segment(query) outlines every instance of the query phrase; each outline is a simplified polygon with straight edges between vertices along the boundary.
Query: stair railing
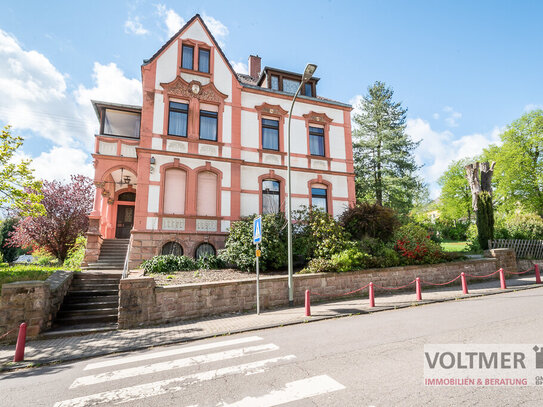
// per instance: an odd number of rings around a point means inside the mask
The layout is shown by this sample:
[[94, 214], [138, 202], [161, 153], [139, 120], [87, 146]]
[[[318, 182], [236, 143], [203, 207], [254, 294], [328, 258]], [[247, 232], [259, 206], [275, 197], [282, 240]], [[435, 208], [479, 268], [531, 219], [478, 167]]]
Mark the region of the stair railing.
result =
[[130, 251], [131, 246], [130, 241], [127, 248], [127, 251], [124, 264], [122, 276], [123, 279], [127, 277], [128, 275], [128, 267], [129, 263]]

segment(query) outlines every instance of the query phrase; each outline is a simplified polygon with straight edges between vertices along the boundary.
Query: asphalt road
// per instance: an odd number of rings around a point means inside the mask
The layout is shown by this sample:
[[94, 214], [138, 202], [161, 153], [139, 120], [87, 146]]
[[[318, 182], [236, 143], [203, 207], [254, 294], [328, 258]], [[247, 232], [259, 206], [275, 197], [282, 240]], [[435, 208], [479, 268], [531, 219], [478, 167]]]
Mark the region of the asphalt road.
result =
[[543, 386], [507, 387], [426, 387], [423, 382], [423, 345], [440, 343], [507, 344], [525, 343], [543, 346], [543, 288], [530, 290], [337, 319], [228, 336], [69, 363], [6, 373], [0, 376], [0, 406], [67, 406], [112, 405], [123, 401], [131, 406], [243, 406], [254, 407], [280, 405], [299, 406], [454, 406], [467, 405], [490, 406], [543, 406]]

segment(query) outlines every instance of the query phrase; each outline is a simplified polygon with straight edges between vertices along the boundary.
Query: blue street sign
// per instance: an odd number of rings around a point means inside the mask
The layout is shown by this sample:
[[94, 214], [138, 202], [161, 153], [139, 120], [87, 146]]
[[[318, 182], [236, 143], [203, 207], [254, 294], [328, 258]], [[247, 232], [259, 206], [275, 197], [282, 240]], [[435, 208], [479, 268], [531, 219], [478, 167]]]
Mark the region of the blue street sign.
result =
[[262, 217], [258, 217], [254, 219], [253, 224], [253, 243], [257, 244], [261, 242], [262, 236]]

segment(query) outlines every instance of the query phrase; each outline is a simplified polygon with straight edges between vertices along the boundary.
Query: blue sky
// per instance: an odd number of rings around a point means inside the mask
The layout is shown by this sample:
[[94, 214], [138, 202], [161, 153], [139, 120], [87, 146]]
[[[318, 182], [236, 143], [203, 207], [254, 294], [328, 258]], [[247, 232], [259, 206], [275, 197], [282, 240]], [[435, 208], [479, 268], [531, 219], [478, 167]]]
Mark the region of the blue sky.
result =
[[489, 143], [497, 141], [502, 128], [526, 111], [543, 105], [543, 30], [540, 17], [543, 12], [543, 3], [535, 1], [312, 1], [244, 2], [240, 1], [156, 2], [149, 1], [39, 2], [3, 2], [0, 26], [0, 56], [5, 63], [0, 66], [0, 124], [12, 123], [16, 132], [27, 138], [23, 153], [34, 159], [38, 177], [59, 178], [74, 172], [92, 173], [89, 153], [92, 149], [95, 121], [89, 98], [140, 104], [140, 66], [143, 59], [150, 57], [182, 23], [197, 13], [203, 15], [236, 69], [246, 69], [248, 55], [255, 52], [263, 58], [262, 64], [300, 72], [308, 61], [318, 64], [319, 94], [345, 102], [354, 102], [377, 79], [394, 87], [396, 99], [408, 108], [408, 132], [417, 140], [422, 140], [416, 159], [425, 166], [421, 171], [435, 197], [438, 193], [436, 181], [451, 160], [476, 154]]

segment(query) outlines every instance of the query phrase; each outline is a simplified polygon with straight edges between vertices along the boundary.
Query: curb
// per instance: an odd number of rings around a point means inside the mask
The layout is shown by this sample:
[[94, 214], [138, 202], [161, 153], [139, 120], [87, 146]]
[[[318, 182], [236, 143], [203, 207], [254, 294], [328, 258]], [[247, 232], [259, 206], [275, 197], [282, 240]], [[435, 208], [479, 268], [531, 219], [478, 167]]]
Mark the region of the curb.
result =
[[[374, 308], [365, 309], [361, 308], [360, 312], [332, 315], [328, 315], [304, 317], [300, 320], [269, 324], [201, 335], [188, 338], [178, 339], [164, 342], [158, 345], [142, 345], [129, 347], [121, 350], [98, 352], [92, 355], [68, 357], [60, 359], [48, 359], [32, 361], [26, 361], [18, 363], [10, 362], [4, 362], [0, 367], [0, 373], [14, 371], [29, 368], [41, 367], [64, 363], [84, 360], [109, 355], [120, 354], [140, 350], [150, 349], [167, 345], [172, 345], [191, 342], [199, 340], [256, 331], [321, 321], [375, 313], [395, 310], [413, 307], [418, 307], [431, 304], [463, 300], [532, 289], [543, 288], [542, 284], [527, 284], [513, 287], [493, 292], [470, 294], [440, 299], [425, 300], [410, 302], [403, 302], [398, 304], [378, 306]], [[346, 302], [353, 299], [345, 299]]]

